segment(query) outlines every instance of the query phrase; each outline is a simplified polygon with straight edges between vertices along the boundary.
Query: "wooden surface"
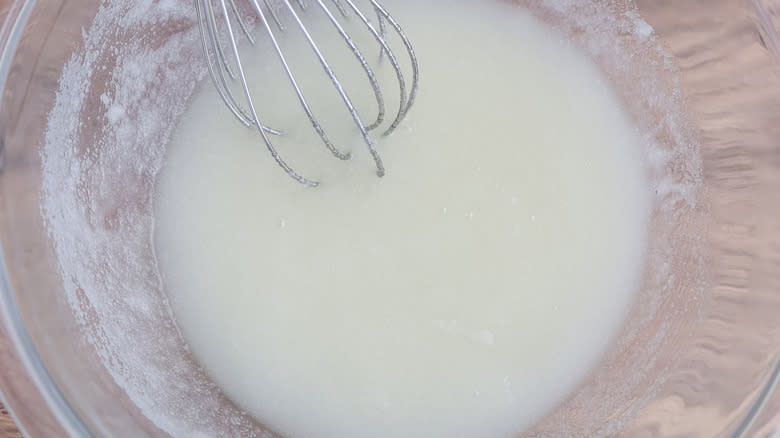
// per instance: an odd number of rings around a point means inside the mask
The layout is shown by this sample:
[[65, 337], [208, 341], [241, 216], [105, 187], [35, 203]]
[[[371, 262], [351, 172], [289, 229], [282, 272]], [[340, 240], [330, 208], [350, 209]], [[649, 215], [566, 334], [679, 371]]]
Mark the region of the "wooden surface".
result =
[[14, 422], [5, 408], [0, 404], [0, 438], [21, 438], [22, 436], [15, 425]]

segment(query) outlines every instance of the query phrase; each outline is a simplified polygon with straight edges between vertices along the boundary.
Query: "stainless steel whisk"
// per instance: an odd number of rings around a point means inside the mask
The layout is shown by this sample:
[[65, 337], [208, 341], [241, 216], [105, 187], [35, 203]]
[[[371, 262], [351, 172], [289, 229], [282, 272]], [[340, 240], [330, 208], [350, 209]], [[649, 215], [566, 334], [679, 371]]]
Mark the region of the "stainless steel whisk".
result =
[[[257, 16], [259, 27], [270, 40], [288, 79], [314, 129], [328, 150], [336, 157], [343, 160], [350, 159], [350, 153], [340, 151], [329, 138], [308, 103], [278, 41], [278, 33], [286, 30], [279, 13], [288, 13], [292, 16], [294, 24], [302, 33], [342, 100], [352, 120], [358, 129], [375, 162], [378, 176], [384, 176], [384, 166], [370, 133], [384, 124], [386, 114], [383, 89], [363, 53], [356, 45], [353, 39], [336, 16], [347, 17], [354, 14], [363, 25], [359, 27], [369, 33], [378, 46], [380, 57], [388, 59], [395, 73], [400, 98], [399, 106], [394, 118], [381, 135], [388, 135], [394, 131], [404, 118], [413, 104], [417, 92], [419, 77], [418, 63], [412, 45], [401, 27], [377, 0], [367, 0], [377, 17], [376, 26], [352, 0], [330, 0], [336, 12], [332, 11], [324, 0], [313, 1], [322, 11], [360, 63], [367, 76], [377, 103], [377, 115], [371, 124], [365, 123], [301, 17], [308, 6], [304, 0], [296, 0], [294, 6], [290, 0], [263, 1], [263, 6], [256, 0], [249, 0], [252, 11]], [[270, 136], [281, 135], [282, 131], [269, 127], [261, 122], [249, 88], [239, 52], [237, 27], [253, 46], [256, 41], [234, 0], [195, 0], [201, 39], [210, 77], [223, 102], [241, 123], [257, 129], [271, 155], [282, 169], [291, 177], [304, 185], [314, 187], [320, 184], [297, 173], [278, 153]], [[388, 28], [400, 37], [405, 55], [409, 57], [412, 76], [410, 85], [387, 38]], [[230, 85], [240, 83], [246, 108], [240, 105]], [[225, 39], [229, 48], [225, 50]]]

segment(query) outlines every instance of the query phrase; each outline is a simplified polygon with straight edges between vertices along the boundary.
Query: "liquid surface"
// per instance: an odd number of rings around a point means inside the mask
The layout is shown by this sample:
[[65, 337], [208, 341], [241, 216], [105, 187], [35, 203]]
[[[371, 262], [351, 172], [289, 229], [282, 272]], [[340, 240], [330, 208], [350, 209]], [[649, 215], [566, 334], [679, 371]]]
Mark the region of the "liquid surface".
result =
[[[416, 106], [396, 133], [377, 142], [389, 173], [381, 180], [374, 175], [370, 158], [354, 133], [333, 131], [356, 157], [345, 163], [328, 156], [284, 82], [262, 46], [245, 59], [248, 70], [258, 72], [257, 100], [276, 105], [260, 116], [289, 135], [275, 140], [284, 156], [302, 173], [324, 182], [318, 189], [306, 189], [289, 179], [271, 160], [257, 133], [236, 123], [207, 83], [193, 98], [170, 145], [157, 188], [155, 234], [158, 262], [176, 319], [196, 358], [231, 398], [272, 430], [289, 437], [513, 437], [564, 399], [594, 366], [619, 328], [641, 276], [649, 198], [636, 133], [604, 79], [588, 58], [520, 9], [508, 5], [467, 1], [397, 1], [386, 5], [407, 30], [422, 63], [422, 84]], [[346, 126], [350, 116], [314, 78], [308, 86], [312, 102], [322, 102], [322, 112]], [[345, 76], [360, 107], [370, 108], [372, 94], [358, 71]], [[293, 62], [309, 58], [308, 47], [291, 45], [288, 53]], [[344, 43], [333, 38], [334, 51]]]

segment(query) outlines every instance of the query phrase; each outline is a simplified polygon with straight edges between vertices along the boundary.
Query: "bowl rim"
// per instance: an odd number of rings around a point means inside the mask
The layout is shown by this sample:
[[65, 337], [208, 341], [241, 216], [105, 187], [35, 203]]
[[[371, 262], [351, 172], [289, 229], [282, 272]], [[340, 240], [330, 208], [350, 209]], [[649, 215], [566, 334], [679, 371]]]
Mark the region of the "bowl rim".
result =
[[[90, 438], [94, 436], [89, 430], [63, 395], [47, 370], [25, 326], [11, 285], [1, 243], [0, 244], [0, 315], [7, 337], [26, 375], [46, 404], [50, 413], [68, 436]], [[5, 21], [0, 28], [0, 95], [5, 89], [5, 85], [15, 52], [26, 24], [38, 0], [18, 0], [11, 3]], [[25, 424], [21, 423], [13, 405], [8, 403], [9, 397], [0, 389], [0, 400], [15, 420], [21, 432], [26, 436], [30, 436]]]

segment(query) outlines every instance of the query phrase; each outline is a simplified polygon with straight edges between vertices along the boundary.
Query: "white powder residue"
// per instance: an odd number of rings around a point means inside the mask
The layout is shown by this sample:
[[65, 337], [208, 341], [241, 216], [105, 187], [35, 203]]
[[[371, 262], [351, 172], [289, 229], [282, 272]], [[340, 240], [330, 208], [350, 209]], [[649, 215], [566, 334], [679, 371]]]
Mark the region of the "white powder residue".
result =
[[104, 3], [84, 38], [83, 47], [74, 54], [64, 70], [55, 106], [50, 114], [43, 153], [43, 212], [58, 257], [67, 297], [88, 341], [93, 344], [106, 368], [143, 414], [169, 435], [181, 437], [236, 436], [262, 436], [259, 428], [251, 418], [224, 401], [218, 390], [191, 359], [171, 317], [154, 263], [151, 239], [153, 228], [150, 203], [156, 174], [162, 163], [167, 139], [192, 90], [204, 74], [197, 28], [193, 26], [191, 2], [168, 0], [160, 2], [146, 1]]
[[[152, 195], [169, 136], [193, 91], [205, 74], [193, 4], [188, 0], [141, 0], [130, 2], [104, 2], [93, 23], [84, 33], [84, 40], [63, 71], [56, 102], [50, 114], [43, 152], [43, 192], [42, 211], [55, 247], [67, 296], [86, 339], [94, 345], [105, 367], [140, 410], [162, 430], [174, 437], [274, 436], [227, 400], [191, 357], [171, 315], [154, 258], [153, 244]], [[698, 147], [684, 119], [678, 93], [663, 77], [674, 72], [674, 62], [657, 42], [652, 28], [631, 8], [621, 11], [593, 0], [523, 0], [519, 2], [591, 55], [617, 89], [643, 137], [648, 174], [656, 192], [656, 211], [662, 223], [673, 223], [676, 216], [695, 208], [701, 183], [701, 164]], [[576, 396], [566, 403], [575, 411], [592, 409], [595, 415], [616, 412], [618, 406], [627, 406], [645, 372], [628, 369], [625, 381], [604, 383], [596, 375], [590, 395], [606, 388], [608, 396]], [[628, 329], [628, 337], [642, 336], [642, 322], [652, 319], [662, 304], [665, 291], [675, 289], [682, 280], [655, 275], [640, 298], [641, 316]], [[670, 243], [671, 235], [652, 240], [648, 262], [651, 266], [674, 265], [681, 255]], [[619, 420], [608, 425], [588, 425], [589, 429], [573, 429], [566, 436], [601, 436], [620, 429]], [[646, 351], [632, 352], [634, 363], [650, 363], [664, 340], [651, 335]], [[552, 416], [535, 430], [536, 436], [553, 436], [563, 418]], [[489, 345], [495, 341], [489, 331], [476, 331], [474, 340]], [[457, 330], [456, 321], [436, 322], [442, 330]], [[643, 405], [637, 401], [624, 415], [628, 418]], [[215, 101], [215, 111], [225, 109]]]
[[633, 23], [635, 27], [635, 34], [639, 39], [643, 40], [647, 40], [654, 34], [654, 29], [646, 21], [642, 19], [638, 12], [631, 10], [625, 14]]

